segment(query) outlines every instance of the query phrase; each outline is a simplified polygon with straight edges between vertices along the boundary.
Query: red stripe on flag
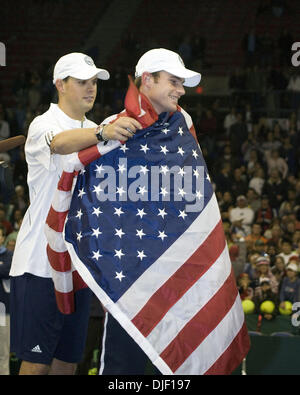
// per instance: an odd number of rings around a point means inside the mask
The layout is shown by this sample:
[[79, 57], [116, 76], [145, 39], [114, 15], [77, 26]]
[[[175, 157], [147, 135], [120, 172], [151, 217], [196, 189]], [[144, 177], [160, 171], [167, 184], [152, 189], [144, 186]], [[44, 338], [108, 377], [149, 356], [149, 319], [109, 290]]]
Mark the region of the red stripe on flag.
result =
[[97, 147], [97, 145], [94, 145], [83, 150], [79, 151], [78, 156], [81, 163], [85, 166], [97, 159], [101, 156]]
[[230, 345], [220, 357], [210, 368], [205, 374], [208, 375], [220, 375], [231, 374], [234, 369], [239, 366], [243, 359], [247, 354], [250, 348], [250, 341], [247, 328], [245, 321], [241, 329]]
[[62, 252], [58, 252], [54, 251], [47, 243], [47, 255], [52, 268], [56, 271], [63, 272], [65, 272], [71, 270], [71, 260], [68, 251]]
[[132, 320], [133, 324], [138, 328], [145, 337], [147, 336], [167, 312], [182, 296], [212, 265], [223, 251], [225, 246], [225, 241], [223, 228], [221, 220], [199, 248], [195, 252], [166, 282], [163, 286], [154, 293], [147, 303]]
[[174, 373], [189, 356], [215, 328], [229, 311], [236, 299], [238, 293], [235, 282], [235, 278], [232, 270], [225, 282], [215, 295], [207, 303], [184, 327], [160, 355], [162, 359], [166, 362]]
[[57, 212], [51, 205], [46, 221], [49, 227], [57, 232], [62, 232], [64, 227], [65, 220], [68, 213], [68, 211], [62, 212]]
[[67, 293], [63, 293], [56, 290], [55, 289], [56, 300], [58, 308], [62, 314], [70, 314], [74, 312], [75, 310], [74, 294], [73, 291], [71, 291]]
[[65, 171], [63, 171], [60, 179], [58, 183], [58, 185], [57, 189], [61, 191], [65, 191], [67, 192], [71, 190], [72, 188], [73, 181], [75, 172], [70, 173]]
[[86, 288], [87, 288], [87, 285], [80, 276], [78, 272], [77, 271], [73, 271], [72, 273], [73, 281], [74, 292], [75, 292], [81, 289]]

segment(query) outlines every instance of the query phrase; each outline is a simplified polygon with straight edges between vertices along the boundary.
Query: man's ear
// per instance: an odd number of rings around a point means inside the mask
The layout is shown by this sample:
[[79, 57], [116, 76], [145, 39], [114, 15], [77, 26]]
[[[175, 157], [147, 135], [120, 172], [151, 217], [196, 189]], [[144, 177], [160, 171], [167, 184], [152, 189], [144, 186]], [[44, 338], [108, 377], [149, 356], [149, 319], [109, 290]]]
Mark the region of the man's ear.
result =
[[142, 79], [142, 86], [143, 84], [146, 88], [150, 88], [152, 84], [153, 80], [153, 78], [151, 74], [151, 73], [148, 72], [144, 72], [141, 77]]
[[63, 80], [59, 79], [55, 82], [55, 85], [57, 89], [58, 92], [60, 93], [64, 93], [65, 91], [64, 83]]

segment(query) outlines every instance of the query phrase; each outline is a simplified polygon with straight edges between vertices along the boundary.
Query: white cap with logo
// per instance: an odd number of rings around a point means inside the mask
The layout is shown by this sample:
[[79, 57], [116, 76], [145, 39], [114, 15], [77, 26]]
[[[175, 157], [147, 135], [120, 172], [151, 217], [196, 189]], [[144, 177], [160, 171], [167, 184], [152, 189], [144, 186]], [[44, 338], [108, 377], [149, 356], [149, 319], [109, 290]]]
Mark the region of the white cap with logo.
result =
[[145, 72], [151, 73], [161, 71], [165, 71], [177, 77], [182, 78], [185, 80], [183, 84], [184, 86], [191, 87], [198, 85], [201, 79], [201, 74], [197, 72], [190, 70], [186, 68], [183, 61], [180, 56], [176, 53], [172, 51], [163, 48], [159, 48], [150, 50], [143, 55], [139, 60], [136, 67], [135, 77], [139, 77]]
[[82, 53], [73, 52], [63, 56], [58, 60], [54, 68], [53, 77], [53, 81], [54, 85], [58, 79], [63, 79], [69, 77], [77, 78], [82, 80], [86, 80], [96, 76], [100, 79], [104, 80], [108, 80], [110, 77], [108, 70], [98, 68], [96, 67], [92, 58]]

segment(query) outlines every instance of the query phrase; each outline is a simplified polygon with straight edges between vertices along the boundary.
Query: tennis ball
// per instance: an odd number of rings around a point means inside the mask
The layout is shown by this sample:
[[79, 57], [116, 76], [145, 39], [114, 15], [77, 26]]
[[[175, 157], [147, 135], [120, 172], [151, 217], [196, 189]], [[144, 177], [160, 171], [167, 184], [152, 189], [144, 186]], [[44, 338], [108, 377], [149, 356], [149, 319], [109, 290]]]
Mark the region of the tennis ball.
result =
[[249, 300], [245, 299], [247, 300], [243, 300], [242, 303], [243, 310], [245, 314], [251, 314], [253, 313], [255, 309], [255, 305], [253, 301]]
[[261, 303], [260, 307], [260, 311], [263, 313], [265, 313], [272, 314], [275, 308], [275, 304], [271, 301], [263, 301], [265, 302]]
[[292, 312], [292, 303], [290, 301], [286, 301], [284, 302], [285, 304], [285, 309], [284, 309], [280, 307], [279, 308], [280, 313], [283, 315], [290, 315]]

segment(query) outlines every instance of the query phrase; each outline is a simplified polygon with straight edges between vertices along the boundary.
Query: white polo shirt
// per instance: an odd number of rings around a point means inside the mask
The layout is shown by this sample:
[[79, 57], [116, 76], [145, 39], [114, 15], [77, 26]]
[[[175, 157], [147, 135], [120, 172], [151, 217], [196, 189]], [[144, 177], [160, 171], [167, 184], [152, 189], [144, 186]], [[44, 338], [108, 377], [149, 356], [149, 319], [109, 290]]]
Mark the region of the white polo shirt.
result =
[[51, 104], [49, 110], [34, 119], [30, 125], [25, 146], [25, 154], [28, 167], [27, 181], [29, 190], [30, 204], [25, 214], [17, 239], [10, 272], [10, 276], [18, 276], [26, 273], [30, 273], [42, 277], [51, 277], [51, 271], [46, 252], [47, 241], [44, 230], [45, 223], [62, 170], [61, 160], [63, 156], [56, 154], [50, 154], [50, 149], [46, 142], [45, 137], [46, 133], [53, 132], [54, 135], [66, 130], [84, 127], [88, 128], [97, 126], [94, 122], [90, 121], [85, 118], [83, 122], [69, 118], [56, 104]]

